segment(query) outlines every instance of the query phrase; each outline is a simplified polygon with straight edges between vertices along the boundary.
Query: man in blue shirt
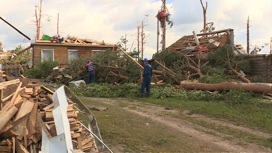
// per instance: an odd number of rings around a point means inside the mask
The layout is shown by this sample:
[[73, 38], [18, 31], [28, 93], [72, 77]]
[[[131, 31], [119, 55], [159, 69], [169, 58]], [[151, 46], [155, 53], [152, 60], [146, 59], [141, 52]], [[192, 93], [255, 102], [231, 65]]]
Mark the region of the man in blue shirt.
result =
[[153, 74], [152, 70], [152, 66], [148, 63], [148, 59], [146, 57], [144, 60], [144, 65], [143, 76], [142, 74], [143, 80], [141, 86], [141, 96], [143, 97], [145, 93], [144, 93], [145, 91], [144, 90], [146, 89], [147, 96], [151, 95], [150, 94], [150, 87], [151, 79]]

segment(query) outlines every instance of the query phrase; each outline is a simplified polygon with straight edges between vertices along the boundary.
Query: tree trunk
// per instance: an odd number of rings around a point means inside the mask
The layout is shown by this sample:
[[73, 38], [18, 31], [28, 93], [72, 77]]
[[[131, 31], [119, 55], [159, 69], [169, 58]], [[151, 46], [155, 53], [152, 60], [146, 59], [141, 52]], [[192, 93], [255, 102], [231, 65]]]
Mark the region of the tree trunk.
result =
[[216, 91], [220, 91], [234, 89], [240, 89], [257, 93], [272, 93], [272, 84], [266, 83], [244, 83], [230, 82], [226, 82], [214, 84], [210, 84], [193, 82], [181, 82], [181, 84], [180, 86], [185, 89], [192, 90], [201, 90]]

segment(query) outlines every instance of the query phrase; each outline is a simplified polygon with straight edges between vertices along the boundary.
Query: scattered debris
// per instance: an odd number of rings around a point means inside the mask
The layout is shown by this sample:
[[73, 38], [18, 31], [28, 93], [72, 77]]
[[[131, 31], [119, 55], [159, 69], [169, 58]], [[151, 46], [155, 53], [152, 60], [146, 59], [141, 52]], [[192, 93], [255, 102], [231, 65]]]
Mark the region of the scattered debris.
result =
[[[33, 152], [46, 151], [49, 146], [56, 149], [60, 149], [62, 145], [71, 144], [69, 148], [86, 152], [98, 152], [101, 145], [105, 145], [102, 140], [94, 117], [83, 103], [65, 87], [61, 87], [62, 92], [54, 93], [49, 89], [30, 79], [25, 78], [20, 81], [19, 79], [2, 82], [0, 84], [0, 90], [5, 91], [13, 85], [16, 86], [15, 91], [9, 95], [1, 98], [0, 121], [0, 152]], [[83, 111], [88, 114], [90, 121], [92, 130], [88, 129], [79, 121], [78, 116], [79, 111]], [[66, 135], [65, 140], [68, 140], [62, 143], [56, 140], [64, 138], [64, 135], [61, 134], [64, 129], [66, 129]], [[57, 102], [61, 102], [63, 104], [64, 100], [68, 103], [65, 107], [59, 108]], [[68, 125], [58, 125], [64, 122], [60, 122], [60, 117], [67, 120]], [[57, 110], [62, 110], [60, 111], [66, 115], [64, 116], [58, 115]], [[71, 150], [61, 150], [61, 152], [71, 152]], [[59, 100], [56, 96], [60, 96]], [[93, 130], [93, 134], [89, 132]], [[71, 142], [67, 142], [70, 138]], [[67, 128], [69, 128], [68, 132], [67, 134]], [[72, 137], [67, 138], [68, 135]], [[81, 108], [78, 110], [75, 108]], [[56, 145], [57, 142], [60, 145]], [[54, 152], [60, 152], [55, 150]], [[67, 110], [64, 109], [66, 106]]]

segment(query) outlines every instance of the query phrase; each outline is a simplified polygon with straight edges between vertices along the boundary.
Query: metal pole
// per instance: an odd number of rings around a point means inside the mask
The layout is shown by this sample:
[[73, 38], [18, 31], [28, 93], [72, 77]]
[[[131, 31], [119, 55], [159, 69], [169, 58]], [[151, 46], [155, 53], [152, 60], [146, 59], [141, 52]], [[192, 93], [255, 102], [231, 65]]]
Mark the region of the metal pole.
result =
[[249, 17], [248, 15], [247, 26], [247, 52], [249, 55]]
[[19, 30], [12, 25], [1, 17], [0, 18], [2, 20], [14, 29], [18, 32], [29, 40], [31, 40], [31, 39]]

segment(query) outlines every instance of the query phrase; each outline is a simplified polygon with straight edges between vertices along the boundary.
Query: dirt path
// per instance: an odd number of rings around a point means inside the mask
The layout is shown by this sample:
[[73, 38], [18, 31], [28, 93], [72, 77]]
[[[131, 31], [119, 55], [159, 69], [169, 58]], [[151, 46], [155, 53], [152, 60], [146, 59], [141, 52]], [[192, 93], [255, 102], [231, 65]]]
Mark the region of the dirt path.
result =
[[271, 149], [253, 143], [249, 143], [242, 140], [234, 137], [230, 135], [217, 131], [212, 128], [203, 127], [188, 120], [179, 118], [174, 116], [181, 116], [187, 118], [191, 120], [203, 121], [216, 126], [222, 126], [234, 130], [240, 131], [254, 135], [264, 138], [271, 138], [272, 136], [271, 134], [252, 129], [238, 125], [237, 124], [219, 120], [212, 119], [202, 115], [192, 114], [194, 115], [188, 115], [191, 114], [187, 111], [183, 112], [179, 112], [178, 110], [166, 110], [165, 108], [149, 104], [143, 103], [136, 101], [125, 99], [113, 99], [115, 100], [107, 99], [103, 99], [99, 98], [95, 101], [100, 101], [107, 104], [112, 105], [118, 105], [120, 102], [125, 104], [124, 110], [135, 114], [140, 116], [147, 117], [161, 124], [163, 124], [175, 130], [183, 133], [197, 139], [211, 143], [227, 151], [232, 152], [272, 152]]

